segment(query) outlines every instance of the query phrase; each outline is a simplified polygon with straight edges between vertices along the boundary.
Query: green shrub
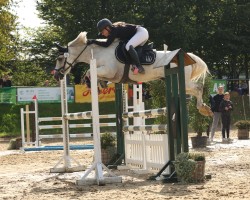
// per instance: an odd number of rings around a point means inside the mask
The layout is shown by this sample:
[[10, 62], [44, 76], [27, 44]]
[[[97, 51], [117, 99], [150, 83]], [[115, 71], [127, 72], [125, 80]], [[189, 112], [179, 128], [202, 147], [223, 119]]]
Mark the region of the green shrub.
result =
[[116, 139], [115, 135], [114, 137], [111, 133], [106, 132], [106, 133], [101, 134], [101, 148], [103, 149], [107, 149], [109, 147], [114, 147], [115, 145]]
[[176, 160], [174, 162], [175, 170], [177, 174], [177, 175], [181, 182], [185, 183], [192, 182], [192, 175], [194, 170], [196, 166], [196, 164], [195, 160], [189, 158], [189, 153], [183, 152], [176, 156]]
[[239, 120], [241, 121], [237, 121], [234, 125], [239, 129], [249, 129], [250, 125], [250, 121], [248, 120]]
[[4, 114], [2, 117], [2, 123], [1, 121], [2, 126], [0, 128], [0, 132], [12, 133], [16, 132], [17, 128], [16, 126], [17, 122], [17, 115], [15, 114]]
[[205, 161], [205, 154], [203, 153], [189, 153], [188, 155], [189, 159], [191, 159], [195, 161]]

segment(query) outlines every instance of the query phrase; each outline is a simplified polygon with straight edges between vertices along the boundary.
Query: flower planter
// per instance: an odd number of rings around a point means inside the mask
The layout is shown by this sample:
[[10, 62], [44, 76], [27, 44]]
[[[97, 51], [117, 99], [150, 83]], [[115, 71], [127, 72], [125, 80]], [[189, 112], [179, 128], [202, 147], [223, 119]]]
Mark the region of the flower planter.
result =
[[192, 147], [195, 148], [205, 148], [207, 145], [207, 141], [208, 137], [207, 136], [203, 136], [199, 137], [197, 136], [195, 137], [191, 137]]
[[105, 149], [101, 149], [101, 156], [102, 162], [104, 165], [108, 165], [109, 163], [116, 153], [116, 147], [109, 147]]
[[200, 182], [204, 181], [205, 173], [205, 161], [196, 161], [196, 166], [194, 172], [193, 170], [192, 178], [194, 181], [195, 182]]
[[249, 139], [249, 130], [247, 129], [238, 129], [238, 139]]

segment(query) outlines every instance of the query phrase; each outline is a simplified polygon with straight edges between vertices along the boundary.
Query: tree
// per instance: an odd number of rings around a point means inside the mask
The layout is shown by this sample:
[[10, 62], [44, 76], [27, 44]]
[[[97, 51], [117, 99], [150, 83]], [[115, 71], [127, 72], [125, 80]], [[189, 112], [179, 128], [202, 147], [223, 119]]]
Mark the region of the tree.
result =
[[0, 3], [0, 14], [1, 12], [0, 19], [0, 69], [0, 75], [3, 73], [7, 73], [11, 71], [9, 68], [15, 58], [15, 53], [16, 55], [15, 48], [15, 42], [16, 42], [15, 38], [13, 34], [16, 28], [16, 26], [15, 22], [16, 18], [9, 10], [10, 10], [11, 0], [1, 0]]
[[30, 63], [32, 62], [21, 61], [21, 62], [19, 61], [17, 65], [18, 66], [15, 70], [14, 69], [12, 81], [13, 79], [13, 85], [18, 86], [43, 86], [45, 81], [45, 80], [49, 79], [49, 78], [45, 71], [41, 68], [35, 64]]

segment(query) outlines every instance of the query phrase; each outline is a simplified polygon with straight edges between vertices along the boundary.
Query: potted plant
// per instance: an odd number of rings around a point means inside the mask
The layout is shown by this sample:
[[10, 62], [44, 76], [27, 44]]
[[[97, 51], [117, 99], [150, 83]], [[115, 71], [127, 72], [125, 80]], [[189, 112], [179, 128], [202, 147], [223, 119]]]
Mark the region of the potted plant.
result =
[[238, 131], [238, 139], [249, 139], [249, 133], [250, 121], [248, 120], [239, 120], [241, 121], [237, 121], [234, 125], [237, 127]]
[[[191, 137], [192, 147], [195, 148], [201, 148], [206, 147], [208, 138], [207, 136], [203, 136], [202, 134], [207, 132], [207, 129], [209, 125], [212, 121], [212, 117], [204, 116], [200, 114], [196, 107], [197, 102], [196, 98], [192, 98], [188, 105], [189, 115], [189, 124], [193, 131], [197, 134], [195, 137]], [[211, 81], [209, 80], [212, 78], [206, 78], [206, 79], [203, 90], [203, 98], [205, 103], [208, 104], [209, 100], [209, 86]]]
[[189, 158], [195, 161], [196, 164], [195, 169], [193, 172], [192, 177], [193, 181], [196, 182], [200, 182], [204, 180], [205, 174], [205, 155], [202, 153], [189, 153]]
[[106, 133], [101, 134], [101, 151], [102, 163], [106, 165], [109, 163], [112, 158], [116, 153], [116, 137], [110, 133], [106, 132]]
[[177, 174], [178, 179], [182, 182], [185, 183], [195, 182], [199, 182], [204, 180], [205, 168], [205, 155], [200, 153], [190, 153], [182, 152], [176, 156], [176, 160], [174, 162], [175, 170]]

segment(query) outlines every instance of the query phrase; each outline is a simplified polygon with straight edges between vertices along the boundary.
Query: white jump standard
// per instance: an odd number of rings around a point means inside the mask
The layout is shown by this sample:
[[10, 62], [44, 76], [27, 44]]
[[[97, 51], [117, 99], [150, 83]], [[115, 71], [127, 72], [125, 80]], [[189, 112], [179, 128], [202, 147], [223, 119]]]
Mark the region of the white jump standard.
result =
[[[92, 113], [93, 127], [94, 149], [94, 162], [91, 167], [84, 174], [81, 178], [81, 179], [76, 181], [77, 186], [82, 186], [91, 184], [104, 185], [107, 183], [118, 183], [122, 182], [122, 178], [117, 176], [110, 171], [102, 162], [101, 157], [101, 153], [100, 134], [99, 113], [98, 93], [97, 88], [97, 76], [96, 61], [95, 59], [91, 59], [90, 63], [91, 81], [91, 86], [92, 108]], [[95, 172], [95, 176], [90, 178], [88, 176], [92, 175], [93, 176], [94, 175], [90, 173], [94, 170]], [[104, 177], [103, 170], [107, 170], [106, 171], [108, 175]]]

